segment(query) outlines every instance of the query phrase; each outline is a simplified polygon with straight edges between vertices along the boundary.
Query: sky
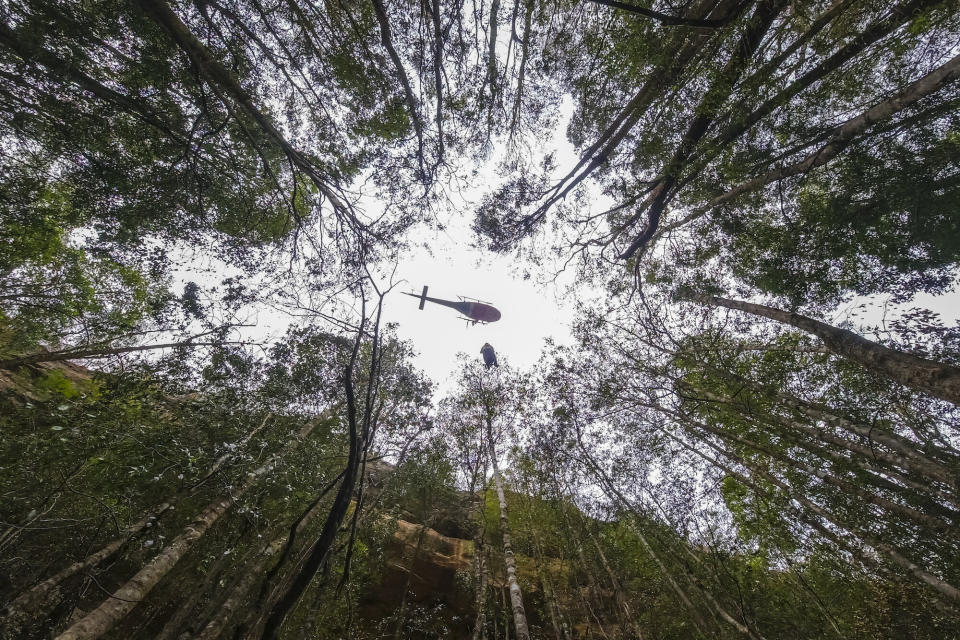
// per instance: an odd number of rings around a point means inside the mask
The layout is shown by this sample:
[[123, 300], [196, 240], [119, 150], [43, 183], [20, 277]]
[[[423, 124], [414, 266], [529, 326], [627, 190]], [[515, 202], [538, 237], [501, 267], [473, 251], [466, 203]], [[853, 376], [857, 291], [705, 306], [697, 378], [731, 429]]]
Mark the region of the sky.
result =
[[[496, 254], [479, 245], [470, 228], [477, 205], [484, 194], [499, 184], [496, 156], [479, 169], [474, 188], [461, 194], [462, 205], [448, 214], [443, 231], [431, 231], [416, 240], [421, 248], [413, 250], [398, 266], [395, 279], [405, 281], [397, 290], [420, 294], [424, 285], [429, 286], [428, 296], [452, 300], [464, 296], [490, 303], [502, 312], [499, 322], [467, 326], [455, 310], [428, 302], [421, 312], [416, 299], [403, 295], [391, 296], [385, 305], [384, 320], [398, 323], [398, 336], [412, 342], [418, 354], [414, 361], [437, 385], [438, 394], [450, 386], [457, 366], [457, 353], [463, 352], [480, 361], [480, 349], [486, 341], [493, 346], [500, 360], [520, 369], [532, 366], [539, 358], [547, 337], [564, 344], [570, 342], [570, 326], [574, 318], [574, 302], [564, 293], [570, 283], [567, 273], [556, 281], [547, 281], [543, 274], [531, 268], [529, 278], [523, 278], [527, 266], [512, 255]], [[577, 162], [577, 154], [566, 138], [566, 129], [573, 112], [573, 103], [566, 99], [559, 108], [559, 119], [553, 135], [536, 153], [552, 152], [564, 172]], [[599, 207], [608, 205], [608, 198], [594, 194]]]
[[434, 256], [421, 251], [399, 266], [396, 277], [406, 280], [397, 290], [420, 293], [424, 284], [429, 286], [428, 296], [454, 300], [460, 295], [476, 298], [491, 304], [502, 312], [501, 320], [487, 324], [468, 325], [455, 310], [428, 302], [422, 311], [418, 309], [418, 300], [407, 296], [391, 295], [385, 305], [384, 320], [398, 323], [398, 336], [411, 341], [418, 353], [414, 363], [431, 377], [441, 390], [447, 388], [453, 377], [459, 351], [479, 360], [481, 346], [487, 341], [495, 348], [499, 360], [520, 368], [530, 367], [538, 360], [546, 338], [553, 337], [562, 343], [569, 340], [569, 326], [573, 318], [572, 300], [560, 298], [560, 286], [540, 284], [535, 276], [524, 280], [512, 256], [495, 255], [460, 243]]
[[[568, 295], [571, 272], [554, 282], [511, 255], [496, 254], [485, 249], [470, 229], [476, 207], [483, 195], [499, 184], [496, 156], [480, 167], [473, 188], [451, 195], [452, 202], [439, 221], [445, 226], [442, 231], [421, 226], [414, 229], [409, 251], [400, 260], [392, 277], [396, 287], [385, 300], [383, 321], [396, 323], [399, 337], [410, 342], [416, 353], [412, 362], [435, 382], [435, 401], [452, 389], [460, 352], [480, 361], [480, 347], [487, 341], [495, 348], [500, 361], [525, 370], [538, 362], [548, 337], [561, 344], [571, 342], [570, 327], [575, 318], [574, 301]], [[910, 307], [923, 307], [937, 312], [948, 325], [960, 320], [960, 291], [956, 290], [940, 297], [921, 293], [909, 303], [896, 307], [886, 303], [885, 296], [857, 297], [823, 319], [835, 325], [849, 320], [856, 326], [882, 327], [885, 320]], [[418, 301], [400, 292], [420, 293], [424, 285], [429, 286], [428, 296], [452, 300], [464, 296], [492, 304], [503, 313], [500, 322], [468, 325], [454, 309], [428, 303], [419, 311]], [[564, 175], [578, 160], [574, 149], [566, 139], [566, 127], [574, 109], [568, 100], [560, 108], [560, 116], [553, 135], [537, 152], [554, 152], [558, 175]], [[271, 309], [259, 309], [247, 319], [255, 326], [242, 330], [246, 340], [276, 340], [295, 319]], [[187, 260], [175, 278], [181, 285], [191, 280], [212, 285], [221, 280], [228, 270], [214, 258], [205, 267]], [[600, 210], [614, 204], [587, 181], [586, 187], [592, 190], [589, 201]], [[593, 297], [597, 293], [579, 287], [576, 295]], [[382, 276], [379, 283], [386, 284], [388, 277]], [[529, 268], [530, 277], [523, 277]]]

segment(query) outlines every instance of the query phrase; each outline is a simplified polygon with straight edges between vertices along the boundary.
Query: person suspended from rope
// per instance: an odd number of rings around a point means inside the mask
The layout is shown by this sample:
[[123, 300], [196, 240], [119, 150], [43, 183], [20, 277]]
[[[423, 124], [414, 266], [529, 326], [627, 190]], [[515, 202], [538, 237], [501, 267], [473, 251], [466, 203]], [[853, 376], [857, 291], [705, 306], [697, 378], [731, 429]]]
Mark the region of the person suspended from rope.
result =
[[485, 343], [481, 349], [482, 356], [487, 369], [499, 366], [497, 360], [496, 354], [493, 347], [489, 343]]

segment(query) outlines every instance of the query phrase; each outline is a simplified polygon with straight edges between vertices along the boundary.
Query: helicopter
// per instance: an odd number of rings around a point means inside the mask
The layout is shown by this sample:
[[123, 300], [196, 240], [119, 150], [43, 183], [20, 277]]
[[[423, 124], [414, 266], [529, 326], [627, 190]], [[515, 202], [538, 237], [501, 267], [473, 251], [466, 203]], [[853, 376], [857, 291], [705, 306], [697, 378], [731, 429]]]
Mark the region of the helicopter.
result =
[[407, 295], [420, 299], [419, 309], [423, 310], [426, 301], [453, 308], [462, 314], [461, 319], [466, 320], [469, 325], [474, 325], [478, 323], [485, 324], [498, 321], [501, 317], [501, 312], [490, 304], [476, 299], [458, 296], [459, 301], [444, 300], [427, 296], [428, 286], [424, 286], [421, 294], [403, 292]]

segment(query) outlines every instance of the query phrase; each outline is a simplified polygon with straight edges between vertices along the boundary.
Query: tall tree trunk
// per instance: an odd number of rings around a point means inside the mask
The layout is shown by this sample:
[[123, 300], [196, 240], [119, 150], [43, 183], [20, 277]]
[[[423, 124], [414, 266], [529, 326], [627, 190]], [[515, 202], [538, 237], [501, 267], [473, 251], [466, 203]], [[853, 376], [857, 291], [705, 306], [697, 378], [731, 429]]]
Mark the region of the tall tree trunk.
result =
[[485, 510], [487, 489], [484, 489], [483, 497], [478, 504], [477, 512], [478, 516], [477, 529], [474, 538], [474, 554], [475, 570], [477, 578], [477, 586], [475, 597], [477, 610], [472, 635], [472, 640], [486, 640], [486, 610], [488, 578], [488, 568], [485, 558], [485, 547], [484, 543], [485, 533], [485, 519], [484, 514]]
[[[213, 640], [222, 634], [226, 626], [238, 612], [247, 594], [258, 581], [265, 578], [267, 564], [278, 550], [283, 549], [281, 554], [290, 552], [293, 538], [304, 530], [316, 515], [322, 511], [321, 498], [326, 495], [343, 475], [342, 471], [324, 489], [321, 493], [291, 526], [290, 531], [276, 538], [270, 543], [262, 548], [260, 552], [261, 557], [257, 560], [251, 570], [245, 571], [242, 578], [237, 582], [228, 597], [217, 609], [216, 614], [210, 619], [197, 636], [195, 640]], [[277, 565], [282, 564], [282, 559], [277, 561]]]
[[[750, 24], [733, 49], [733, 53], [713, 83], [703, 96], [695, 111], [696, 115], [689, 125], [672, 157], [667, 163], [652, 195], [645, 228], [620, 255], [620, 259], [628, 259], [649, 241], [657, 230], [661, 216], [679, 174], [687, 160], [716, 118], [722, 106], [727, 100], [737, 81], [749, 64], [774, 20], [787, 4], [787, 0], [762, 0], [757, 6]], [[642, 208], [621, 229], [639, 219]]]
[[[956, 522], [943, 521], [939, 516], [955, 520], [960, 518], [960, 514], [928, 500], [936, 516], [867, 491], [852, 481], [832, 473], [829, 467], [817, 467], [762, 445], [742, 436], [726, 432], [706, 422], [697, 421], [683, 414], [663, 409], [664, 412], [690, 424], [695, 424], [701, 429], [713, 434], [726, 442], [737, 442], [780, 462], [802, 470], [810, 476], [818, 478], [827, 484], [837, 487], [842, 493], [856, 496], [881, 508], [908, 518], [919, 524], [934, 530], [949, 530], [958, 528]], [[904, 490], [889, 481], [883, 488], [889, 489]], [[879, 478], [874, 484], [880, 484]]]
[[508, 138], [510, 141], [514, 138], [518, 124], [523, 97], [526, 65], [527, 65], [529, 44], [531, 33], [531, 23], [534, 7], [532, 0], [526, 0], [525, 4], [524, 31], [521, 47], [521, 55], [518, 73], [516, 93], [509, 127]]
[[[187, 631], [185, 623], [194, 611], [204, 595], [209, 594], [211, 601], [208, 606], [212, 608], [221, 606], [219, 591], [215, 586], [219, 582], [228, 563], [235, 564], [236, 559], [226, 555], [220, 554], [206, 573], [201, 585], [190, 592], [182, 592], [179, 605], [174, 613], [168, 616], [160, 632], [151, 640], [174, 640], [185, 636], [189, 638], [193, 635]], [[194, 620], [202, 613], [198, 612]]]
[[[578, 185], [609, 159], [643, 116], [649, 106], [668, 83], [674, 82], [677, 78], [709, 41], [712, 34], [708, 32], [696, 32], [688, 34], [676, 34], [672, 46], [667, 45], [675, 54], [665, 56], [665, 62], [657, 66], [648, 76], [641, 87], [594, 143], [581, 154], [575, 167], [556, 184], [549, 196], [539, 208], [523, 220], [523, 226], [529, 228], [542, 218], [553, 204], [565, 197]], [[701, 17], [715, 16], [723, 20], [734, 19], [746, 7], [746, 3], [729, 0], [698, 2], [691, 12], [692, 16]]]
[[[841, 529], [854, 535], [911, 575], [932, 587], [949, 602], [960, 603], [960, 590], [911, 561], [890, 545], [879, 540], [874, 534], [846, 521], [830, 511], [813, 502], [802, 493], [795, 491], [782, 480], [765, 470], [735, 454], [711, 442], [705, 437], [701, 441], [728, 459], [746, 468], [779, 488], [789, 497], [808, 509], [813, 513]], [[744, 475], [717, 461], [696, 448], [686, 443], [681, 439], [674, 436], [675, 440], [691, 452], [733, 475], [740, 477]]]
[[545, 604], [547, 608], [551, 625], [553, 629], [556, 640], [567, 640], [567, 635], [560, 613], [560, 609], [556, 599], [554, 590], [551, 584], [546, 566], [545, 557], [539, 535], [536, 530], [535, 526], [531, 526], [531, 531], [534, 542], [535, 555], [537, 573], [540, 579], [543, 591]]
[[904, 91], [879, 103], [863, 113], [848, 120], [834, 130], [833, 134], [827, 143], [801, 160], [791, 164], [771, 171], [737, 185], [723, 194], [712, 199], [707, 206], [713, 208], [763, 186], [794, 175], [805, 174], [815, 168], [825, 164], [838, 155], [859, 135], [873, 125], [887, 119], [960, 78], [960, 56], [955, 56], [943, 65], [907, 86]]
[[136, 0], [148, 16], [169, 33], [170, 37], [192, 62], [198, 73], [219, 88], [237, 104], [283, 152], [291, 164], [308, 176], [317, 189], [328, 199], [332, 207], [348, 228], [355, 232], [362, 232], [366, 227], [354, 214], [351, 207], [338, 196], [335, 182], [323, 174], [307, 156], [293, 146], [267, 114], [255, 105], [252, 99], [234, 75], [190, 30], [174, 12], [166, 0]]
[[[578, 432], [578, 444], [584, 456], [588, 466], [600, 482], [602, 490], [613, 500], [619, 503], [630, 512], [640, 516], [632, 504], [615, 485], [609, 477], [590, 455], [583, 443]], [[722, 618], [733, 626], [741, 633], [754, 640], [763, 640], [763, 636], [755, 632], [746, 624], [737, 620], [725, 610], [722, 606], [707, 590], [692, 573], [682, 568], [681, 572], [686, 576], [708, 601], [716, 611], [720, 614]], [[674, 579], [638, 527], [635, 530], [642, 544], [647, 550], [664, 573], [671, 585], [694, 616], [695, 620], [702, 624], [702, 618], [687, 595]]]
[[866, 339], [848, 330], [839, 328], [794, 312], [790, 312], [764, 305], [729, 299], [716, 296], [694, 294], [689, 299], [706, 304], [741, 311], [793, 326], [820, 338], [828, 349], [837, 354], [859, 363], [870, 370], [914, 389], [920, 390], [954, 404], [960, 404], [960, 367], [938, 362], [893, 349]]
[[[689, 169], [685, 183], [701, 172], [714, 158], [729, 148], [729, 144], [745, 134], [759, 122], [785, 105], [794, 97], [815, 83], [820, 81], [860, 54], [871, 45], [885, 37], [928, 8], [941, 4], [942, 0], [914, 0], [894, 7], [882, 17], [870, 24], [858, 35], [818, 65], [795, 80], [744, 117], [735, 118], [724, 130], [703, 145], [704, 152], [699, 161]], [[719, 203], [712, 201], [702, 206], [698, 206], [681, 219], [662, 228], [658, 235], [678, 228], [706, 214]], [[809, 38], [836, 16], [843, 9], [834, 4], [811, 28], [801, 39]], [[741, 101], [727, 111], [731, 113], [747, 113], [748, 101], [754, 98], [748, 91], [749, 99]], [[753, 77], [762, 77], [773, 69], [766, 65]]]
[[530, 636], [522, 598], [522, 593], [517, 580], [515, 558], [513, 553], [504, 491], [492, 435], [492, 419], [488, 416], [486, 424], [487, 430], [489, 455], [492, 463], [493, 475], [499, 502], [500, 516], [500, 523], [503, 539], [504, 562], [506, 570], [517, 640], [529, 640]]
[[406, 616], [406, 608], [407, 596], [412, 578], [414, 574], [415, 566], [421, 549], [424, 536], [427, 527], [424, 522], [420, 527], [412, 558], [408, 569], [400, 604], [397, 608], [397, 622], [394, 634], [394, 640], [400, 640]]
[[633, 613], [626, 598], [622, 584], [612, 569], [605, 554], [599, 542], [593, 534], [588, 531], [588, 535], [597, 551], [602, 564], [610, 580], [618, 606], [622, 614], [624, 623], [628, 624], [634, 640], [644, 640], [642, 630], [636, 617]]
[[404, 92], [405, 99], [418, 141], [418, 162], [423, 179], [427, 180], [424, 164], [424, 127], [412, 89], [401, 59], [394, 46], [388, 17], [382, 0], [371, 0], [380, 31], [382, 44], [387, 51]]
[[294, 450], [311, 432], [318, 424], [318, 419], [306, 424], [292, 440], [278, 453], [271, 456], [267, 463], [248, 474], [246, 480], [230, 494], [212, 502], [164, 549], [95, 609], [58, 636], [56, 640], [86, 640], [100, 637], [109, 631], [136, 607], [193, 546], [261, 477], [269, 472], [280, 457]]
[[[807, 435], [813, 439], [837, 446], [866, 461], [879, 461], [929, 481], [939, 482], [955, 490], [956, 480], [953, 473], [941, 464], [916, 451], [908, 455], [909, 449], [879, 429], [875, 430], [847, 421], [840, 423], [839, 419], [807, 406], [796, 398], [779, 393], [778, 398], [788, 407], [793, 408], [815, 421], [820, 421], [866, 439], [869, 444], [865, 444], [842, 437], [828, 430], [774, 414], [755, 415], [745, 414], [746, 418], [754, 423], [759, 422], [789, 431], [793, 430]], [[954, 504], [958, 504], [956, 495], [946, 498], [940, 489], [927, 484], [931, 493], [944, 497]], [[709, 393], [712, 398], [729, 403], [728, 399]], [[895, 450], [880, 449], [877, 445], [888, 447]]]
[[119, 354], [162, 349], [195, 347], [200, 346], [212, 346], [237, 343], [231, 342], [196, 342], [189, 340], [179, 342], [137, 346], [115, 347], [103, 346], [86, 348], [80, 347], [61, 351], [36, 353], [4, 360], [0, 360], [0, 368], [9, 370], [24, 366], [46, 362], [55, 362], [85, 359], [92, 359], [105, 358]]
[[[380, 314], [382, 309], [382, 294], [374, 326], [370, 369], [367, 384], [367, 401], [364, 407], [362, 430], [358, 420], [358, 414], [353, 377], [361, 340], [363, 324], [354, 344], [350, 362], [344, 371], [343, 378], [346, 398], [349, 451], [343, 478], [318, 538], [307, 551], [299, 571], [294, 575], [271, 608], [260, 636], [264, 640], [272, 640], [276, 638], [283, 623], [321, 567], [328, 560], [336, 536], [343, 522], [350, 505], [361, 463], [361, 458], [369, 441], [365, 439], [371, 427], [371, 412], [373, 408], [369, 399], [377, 380], [378, 367]], [[366, 300], [360, 316], [366, 320]], [[256, 627], [250, 635], [256, 637]]]
[[[186, 492], [195, 488], [217, 473], [227, 461], [236, 454], [230, 451], [216, 460], [198, 483], [177, 493], [166, 502], [151, 510], [140, 520], [126, 528], [121, 535], [97, 551], [66, 567], [54, 575], [34, 586], [20, 595], [6, 607], [0, 620], [7, 626], [21, 625], [29, 616], [37, 616], [44, 612], [48, 606], [51, 594], [59, 584], [82, 571], [98, 565], [114, 555], [130, 540], [147, 528], [163, 514], [174, 506]], [[236, 443], [234, 451], [245, 445], [250, 439], [264, 428], [272, 414], [268, 413], [258, 427], [252, 430]]]
[[18, 629], [31, 618], [39, 615], [49, 609], [57, 588], [61, 583], [84, 570], [94, 567], [115, 554], [130, 540], [147, 528], [161, 515], [171, 507], [170, 503], [164, 503], [149, 513], [140, 520], [126, 528], [121, 535], [97, 551], [70, 565], [21, 594], [6, 607], [0, 620], [8, 631]]

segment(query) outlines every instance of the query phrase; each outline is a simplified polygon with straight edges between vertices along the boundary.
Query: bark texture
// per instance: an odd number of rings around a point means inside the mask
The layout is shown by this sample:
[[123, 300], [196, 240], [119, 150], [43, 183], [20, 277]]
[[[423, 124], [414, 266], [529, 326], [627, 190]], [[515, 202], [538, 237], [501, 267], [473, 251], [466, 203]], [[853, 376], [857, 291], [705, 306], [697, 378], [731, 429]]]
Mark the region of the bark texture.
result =
[[781, 179], [806, 173], [827, 163], [841, 153], [859, 135], [873, 125], [887, 119], [960, 78], [960, 54], [928, 74], [912, 83], [902, 92], [880, 103], [837, 127], [827, 143], [801, 160], [787, 166], [773, 170], [738, 185], [707, 203], [707, 208], [713, 208], [734, 199], [739, 196]]
[[517, 640], [530, 640], [527, 620], [522, 598], [522, 592], [517, 581], [515, 557], [513, 552], [505, 496], [493, 441], [491, 419], [487, 419], [488, 448], [493, 470], [493, 475], [499, 503], [500, 523], [503, 539], [504, 562], [506, 570], [516, 635]]
[[248, 474], [246, 480], [230, 495], [219, 498], [211, 503], [165, 548], [130, 579], [96, 608], [59, 635], [55, 640], [87, 640], [101, 637], [108, 632], [138, 605], [207, 531], [264, 475], [270, 471], [279, 457], [295, 448], [317, 425], [319, 421], [312, 421], [301, 429], [297, 437], [290, 441], [280, 453], [273, 455], [267, 463]]
[[[910, 387], [960, 406], [960, 367], [927, 359], [890, 348], [864, 338], [851, 331], [833, 326], [803, 315], [763, 305], [708, 295], [692, 296], [695, 301], [745, 312], [788, 324], [818, 337], [830, 351], [859, 363], [876, 373]], [[957, 60], [957, 70], [960, 71], [960, 56]]]

